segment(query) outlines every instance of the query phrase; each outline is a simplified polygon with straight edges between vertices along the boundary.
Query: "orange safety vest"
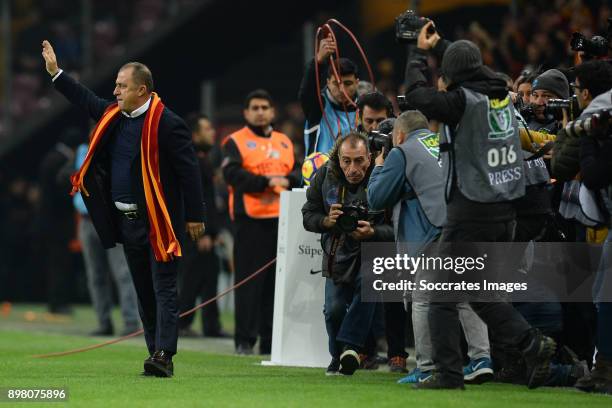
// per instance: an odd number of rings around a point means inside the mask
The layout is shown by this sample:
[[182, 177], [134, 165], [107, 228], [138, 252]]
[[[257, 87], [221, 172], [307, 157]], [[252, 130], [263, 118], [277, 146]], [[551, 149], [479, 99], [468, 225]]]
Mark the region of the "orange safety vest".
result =
[[[253, 174], [265, 176], [286, 176], [292, 171], [294, 164], [294, 158], [293, 145], [289, 137], [282, 133], [273, 130], [270, 137], [259, 137], [246, 126], [229, 136], [235, 143], [241, 155], [243, 168]], [[252, 218], [275, 218], [279, 217], [280, 195], [282, 189], [267, 187], [265, 191], [257, 193], [243, 193], [242, 196], [246, 215]], [[231, 218], [234, 219], [234, 189], [229, 185], [229, 206]]]

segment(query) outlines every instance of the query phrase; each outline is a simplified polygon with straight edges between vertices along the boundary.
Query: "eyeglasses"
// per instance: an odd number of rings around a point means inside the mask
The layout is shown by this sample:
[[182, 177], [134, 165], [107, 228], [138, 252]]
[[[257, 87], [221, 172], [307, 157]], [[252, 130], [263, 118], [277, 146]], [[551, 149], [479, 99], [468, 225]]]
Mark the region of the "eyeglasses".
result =
[[580, 90], [584, 89], [584, 88], [577, 84], [573, 82], [569, 84], [572, 89], [576, 89]]

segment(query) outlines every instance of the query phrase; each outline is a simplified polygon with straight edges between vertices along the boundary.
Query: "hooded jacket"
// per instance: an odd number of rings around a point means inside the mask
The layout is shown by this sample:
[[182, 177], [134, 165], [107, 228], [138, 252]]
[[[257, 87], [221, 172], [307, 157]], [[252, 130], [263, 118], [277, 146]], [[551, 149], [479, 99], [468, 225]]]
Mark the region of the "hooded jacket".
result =
[[[466, 106], [466, 97], [462, 87], [496, 99], [504, 99], [508, 93], [505, 81], [489, 68], [484, 66], [474, 70], [473, 74], [460, 83], [450, 84], [446, 92], [442, 92], [428, 85], [427, 80], [429, 69], [427, 65], [427, 54], [422, 50], [417, 49], [408, 60], [406, 71], [405, 83], [407, 91], [406, 98], [411, 107], [420, 111], [429, 119], [440, 121], [452, 128], [458, 124], [464, 113]], [[457, 188], [453, 188], [448, 205], [448, 220], [460, 219], [464, 221], [493, 222], [502, 222], [509, 221], [515, 218], [515, 211], [511, 202], [501, 203], [479, 203], [469, 200], [460, 193]], [[450, 42], [445, 40], [439, 40], [432, 52], [440, 60]]]

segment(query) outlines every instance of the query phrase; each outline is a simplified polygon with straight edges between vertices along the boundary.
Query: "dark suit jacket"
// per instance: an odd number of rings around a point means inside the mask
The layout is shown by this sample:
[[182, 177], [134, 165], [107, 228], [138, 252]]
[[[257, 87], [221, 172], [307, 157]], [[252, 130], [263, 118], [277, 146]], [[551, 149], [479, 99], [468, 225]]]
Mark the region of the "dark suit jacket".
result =
[[[158, 136], [160, 177], [166, 202], [174, 231], [180, 242], [184, 241], [186, 230], [186, 222], [202, 222], [204, 217], [204, 206], [199, 167], [190, 133], [184, 121], [165, 106], [159, 125]], [[110, 179], [111, 162], [109, 142], [121, 117], [119, 117], [110, 124], [93, 157], [92, 162], [84, 179], [84, 184], [90, 196], [82, 195], [88, 212], [105, 248], [114, 247], [116, 242], [122, 242], [115, 206], [111, 196]], [[105, 110], [112, 102], [101, 98], [63, 72], [54, 82], [55, 88], [73, 104], [83, 108], [95, 122], [101, 118]], [[130, 176], [141, 216], [146, 216], [146, 207], [141, 168], [141, 156], [139, 152], [131, 166]]]

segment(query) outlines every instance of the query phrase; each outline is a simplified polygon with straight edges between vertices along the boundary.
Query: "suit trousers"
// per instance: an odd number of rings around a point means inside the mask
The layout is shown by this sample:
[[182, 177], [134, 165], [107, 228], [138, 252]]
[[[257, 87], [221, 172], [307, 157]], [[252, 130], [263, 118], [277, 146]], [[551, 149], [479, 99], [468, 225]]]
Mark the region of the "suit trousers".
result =
[[156, 261], [148, 236], [149, 232], [147, 224], [141, 213], [136, 219], [128, 219], [122, 214], [118, 212], [124, 250], [138, 299], [140, 316], [143, 324], [145, 340], [150, 355], [156, 351], [163, 350], [172, 355], [177, 352], [178, 328], [178, 318], [179, 314], [177, 286], [178, 258], [168, 262], [160, 262]]

